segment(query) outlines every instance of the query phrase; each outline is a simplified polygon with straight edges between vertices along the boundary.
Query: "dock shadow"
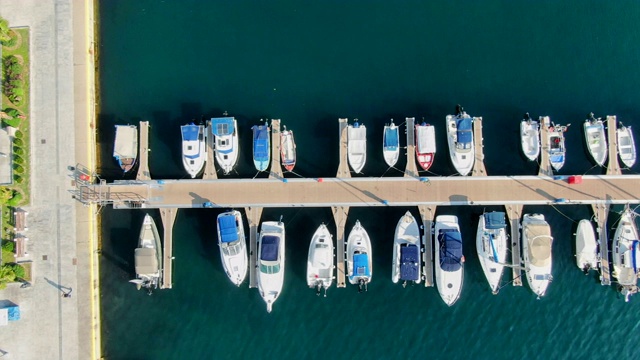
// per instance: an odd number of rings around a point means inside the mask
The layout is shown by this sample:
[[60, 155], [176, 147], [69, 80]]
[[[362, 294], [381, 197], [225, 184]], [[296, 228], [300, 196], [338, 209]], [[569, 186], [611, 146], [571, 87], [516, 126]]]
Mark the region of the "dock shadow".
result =
[[214, 203], [209, 200], [210, 199], [204, 198], [193, 192], [189, 192], [189, 195], [193, 198], [192, 201], [192, 208], [197, 208], [212, 207], [214, 206], [205, 206], [206, 203], [213, 205]]

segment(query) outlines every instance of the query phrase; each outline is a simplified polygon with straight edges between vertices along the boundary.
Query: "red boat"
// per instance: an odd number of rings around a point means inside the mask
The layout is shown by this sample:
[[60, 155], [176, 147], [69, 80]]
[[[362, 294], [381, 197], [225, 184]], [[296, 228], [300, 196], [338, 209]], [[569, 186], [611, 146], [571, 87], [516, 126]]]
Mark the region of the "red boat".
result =
[[431, 167], [434, 159], [436, 150], [435, 133], [435, 129], [432, 125], [424, 123], [415, 125], [415, 148], [418, 162], [425, 171]]

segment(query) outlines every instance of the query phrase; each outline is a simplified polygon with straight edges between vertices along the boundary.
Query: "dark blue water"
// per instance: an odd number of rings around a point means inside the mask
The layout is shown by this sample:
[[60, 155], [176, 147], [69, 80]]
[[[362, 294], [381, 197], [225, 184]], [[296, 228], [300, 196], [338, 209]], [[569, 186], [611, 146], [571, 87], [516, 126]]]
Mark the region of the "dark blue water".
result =
[[[228, 113], [239, 120], [242, 152], [235, 177], [250, 178], [256, 174], [251, 160], [251, 126], [266, 118], [278, 118], [296, 133], [298, 156], [295, 172], [302, 177], [335, 176], [338, 156], [337, 118], [359, 118], [368, 128], [369, 146], [365, 176], [401, 176], [397, 170], [388, 170], [381, 155], [382, 125], [392, 117], [398, 125], [409, 115], [436, 124], [438, 151], [431, 175], [453, 175], [445, 144], [444, 119], [460, 102], [471, 116], [483, 116], [486, 169], [490, 175], [537, 174], [537, 164], [525, 161], [520, 151], [519, 122], [525, 111], [535, 117], [548, 114], [555, 123], [574, 123], [567, 135], [567, 162], [560, 174], [601, 174], [585, 153], [581, 125], [589, 111], [599, 116], [614, 114], [627, 125], [640, 126], [640, 109], [637, 100], [640, 4], [635, 2], [555, 1], [418, 2], [356, 1], [291, 2], [111, 1], [100, 4], [100, 123], [101, 175], [110, 180], [122, 178], [112, 157], [113, 125], [149, 120], [152, 126], [150, 167], [153, 178], [186, 178], [180, 159], [180, 124]], [[575, 265], [573, 237], [577, 220], [592, 217], [588, 206], [526, 206], [525, 211], [545, 214], [554, 234], [554, 281], [540, 302], [527, 287], [505, 286], [498, 296], [492, 296], [475, 254], [474, 238], [478, 215], [501, 207], [439, 207], [437, 214], [457, 214], [461, 223], [467, 262], [462, 297], [452, 308], [446, 308], [435, 288], [394, 286], [391, 281], [391, 246], [396, 222], [407, 208], [351, 208], [347, 229], [359, 219], [372, 237], [374, 257], [373, 281], [367, 294], [358, 294], [354, 287], [329, 290], [329, 298], [318, 298], [305, 284], [306, 256], [312, 232], [322, 221], [335, 230], [330, 209], [264, 209], [262, 220], [284, 219], [287, 231], [287, 263], [284, 291], [269, 315], [256, 289], [232, 286], [220, 267], [214, 219], [219, 210], [180, 210], [174, 230], [174, 288], [148, 296], [126, 281], [134, 276], [133, 253], [144, 212], [104, 209], [101, 267], [103, 354], [112, 359], [244, 358], [396, 358], [419, 357], [463, 359], [635, 358], [638, 298], [626, 305], [612, 287], [601, 287], [595, 274], [585, 277]], [[614, 227], [617, 216], [614, 212], [609, 225]]]

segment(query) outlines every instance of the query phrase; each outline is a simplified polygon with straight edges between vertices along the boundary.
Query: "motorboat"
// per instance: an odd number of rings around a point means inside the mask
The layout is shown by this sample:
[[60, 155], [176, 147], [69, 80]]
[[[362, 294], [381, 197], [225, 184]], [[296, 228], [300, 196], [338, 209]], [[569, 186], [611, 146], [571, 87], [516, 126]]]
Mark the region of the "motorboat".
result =
[[540, 153], [540, 123], [532, 119], [529, 115], [530, 114], [526, 112], [520, 126], [521, 141], [522, 149], [524, 154], [529, 160], [534, 161], [537, 159]]
[[600, 118], [595, 118], [593, 113], [590, 113], [589, 118], [584, 121], [584, 131], [587, 147], [590, 154], [598, 166], [603, 166], [607, 158], [608, 150], [607, 141], [606, 139], [604, 121]]
[[358, 284], [358, 292], [367, 291], [368, 284], [371, 280], [372, 274], [372, 249], [370, 239], [367, 233], [358, 220], [349, 234], [347, 244], [347, 271], [350, 284]]
[[225, 272], [234, 285], [239, 286], [243, 282], [246, 277], [248, 266], [248, 260], [243, 220], [240, 212], [235, 210], [218, 214], [217, 221], [218, 243], [220, 250], [221, 260]]
[[566, 154], [564, 133], [567, 131], [569, 124], [565, 126], [552, 123], [548, 130], [549, 150], [548, 149], [550, 163], [553, 168], [558, 171], [562, 168], [565, 162], [565, 154]]
[[575, 242], [576, 240], [576, 258], [577, 266], [587, 275], [591, 269], [597, 270], [599, 267], [599, 261], [598, 244], [592, 224], [590, 220], [582, 219], [584, 220], [579, 221], [576, 233]]
[[423, 122], [420, 124], [415, 124], [415, 149], [418, 162], [422, 169], [426, 171], [430, 168], [433, 163], [436, 151], [435, 126]]
[[419, 226], [409, 210], [400, 219], [396, 227], [393, 248], [392, 277], [392, 281], [395, 283], [402, 281], [405, 287], [408, 281], [417, 284], [421, 282], [421, 243]]
[[295, 144], [293, 131], [289, 130], [285, 126], [283, 131], [281, 133], [280, 141], [281, 161], [282, 165], [286, 171], [292, 172], [296, 164], [296, 144]]
[[391, 167], [395, 166], [399, 158], [399, 131], [398, 127], [394, 123], [392, 118], [390, 124], [384, 125], [383, 138], [383, 153], [384, 159], [388, 166]]
[[621, 127], [616, 130], [617, 140], [617, 146], [618, 154], [621, 160], [627, 168], [631, 168], [635, 164], [636, 160], [636, 151], [634, 139], [632, 131], [631, 126], [623, 126], [621, 122]]
[[508, 246], [508, 241], [506, 229], [505, 212], [490, 212], [480, 215], [479, 220], [476, 237], [476, 249], [481, 266], [486, 277], [493, 294], [497, 294], [500, 288], [502, 275], [506, 262]]
[[435, 218], [434, 232], [435, 254], [434, 258], [436, 271], [435, 272], [437, 287], [441, 297], [448, 306], [452, 306], [460, 297], [464, 278], [464, 260], [462, 245], [462, 240], [457, 216], [448, 215], [440, 215]]
[[326, 225], [322, 224], [318, 228], [314, 234], [310, 243], [307, 264], [307, 283], [310, 288], [315, 288], [317, 296], [323, 288], [325, 298], [326, 296], [326, 291], [332, 284], [334, 278], [333, 274], [334, 264], [334, 249], [332, 236]]
[[638, 235], [638, 231], [635, 222], [635, 215], [627, 206], [620, 218], [620, 219], [614, 235], [612, 247], [614, 272], [613, 274], [616, 278], [621, 292], [625, 297], [625, 301], [629, 301], [629, 297], [638, 291], [637, 282], [640, 264], [640, 253]]
[[360, 173], [362, 170], [366, 162], [366, 127], [362, 124], [356, 121], [353, 125], [348, 125], [347, 132], [348, 156], [348, 162], [355, 173]]
[[202, 170], [206, 161], [207, 156], [206, 149], [206, 133], [204, 125], [189, 124], [181, 126], [182, 144], [182, 155], [183, 165], [185, 169], [189, 174], [194, 179]]
[[522, 246], [523, 250], [525, 271], [529, 285], [532, 290], [539, 298], [545, 295], [548, 286], [552, 279], [552, 239], [550, 227], [542, 214], [524, 214], [522, 222]]
[[138, 154], [138, 128], [134, 125], [115, 125], [116, 132], [115, 136], [113, 156], [115, 158], [123, 172], [126, 173], [132, 170], [136, 162]]
[[146, 288], [151, 295], [151, 290], [159, 287], [162, 270], [162, 249], [160, 237], [154, 220], [150, 215], [146, 214], [144, 218], [140, 233], [138, 246], [135, 250], [135, 263], [136, 279], [129, 280], [136, 285], [137, 289]]
[[268, 221], [262, 223], [258, 243], [258, 258], [257, 281], [260, 294], [266, 303], [268, 312], [271, 313], [273, 305], [281, 293], [284, 281], [285, 255], [285, 228], [282, 222]]
[[214, 143], [214, 147], [215, 159], [225, 175], [229, 175], [236, 165], [238, 159], [239, 147], [237, 124], [237, 120], [232, 117], [224, 117], [220, 118], [211, 118], [211, 130], [215, 140]]
[[474, 141], [472, 127], [473, 119], [463, 109], [460, 105], [457, 105], [455, 115], [446, 115], [446, 121], [447, 135], [450, 157], [453, 165], [460, 175], [465, 176], [469, 174], [472, 169], [474, 163], [475, 157]]
[[256, 125], [252, 127], [253, 133], [253, 160], [255, 168], [259, 171], [264, 171], [268, 168], [270, 161], [270, 157], [271, 153], [270, 148], [270, 135], [269, 137], [270, 130], [267, 124], [262, 125]]

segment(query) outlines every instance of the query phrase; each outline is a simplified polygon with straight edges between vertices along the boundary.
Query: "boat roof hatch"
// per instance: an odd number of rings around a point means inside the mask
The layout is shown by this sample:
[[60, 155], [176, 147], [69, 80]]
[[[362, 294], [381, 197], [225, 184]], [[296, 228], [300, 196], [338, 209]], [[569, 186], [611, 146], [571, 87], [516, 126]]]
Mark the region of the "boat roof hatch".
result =
[[223, 216], [218, 218], [218, 223], [220, 231], [221, 239], [222, 242], [227, 243], [232, 242], [238, 240], [238, 237], [236, 223], [236, 218], [232, 214], [228, 216]]
[[385, 129], [384, 143], [384, 147], [387, 148], [394, 150], [398, 148], [399, 142], [399, 138], [398, 129], [397, 127], [391, 128], [389, 127]]
[[368, 254], [355, 254], [353, 255], [354, 265], [354, 271], [352, 276], [370, 276], [370, 271], [369, 267]]
[[222, 136], [231, 135], [234, 131], [234, 117], [224, 117], [222, 118], [212, 118], [211, 121], [212, 133], [216, 136]]
[[261, 260], [268, 261], [277, 261], [278, 259], [279, 244], [280, 238], [276, 236], [270, 235], [264, 235], [261, 240]]

